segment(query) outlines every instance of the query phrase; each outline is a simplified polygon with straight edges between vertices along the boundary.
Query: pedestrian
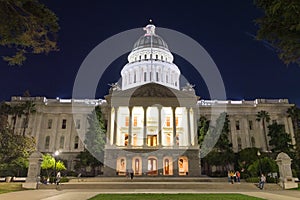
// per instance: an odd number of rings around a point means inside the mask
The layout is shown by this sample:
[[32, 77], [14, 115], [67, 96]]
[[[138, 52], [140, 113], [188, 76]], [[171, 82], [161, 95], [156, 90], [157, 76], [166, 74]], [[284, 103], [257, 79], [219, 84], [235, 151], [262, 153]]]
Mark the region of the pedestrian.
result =
[[261, 191], [264, 187], [264, 185], [266, 181], [266, 176], [265, 178], [264, 174], [261, 174], [259, 185], [259, 189], [260, 187]]
[[237, 171], [236, 174], [237, 182], [240, 183], [240, 175], [241, 175], [239, 171]]
[[56, 183], [58, 186], [61, 180], [61, 174], [62, 173], [58, 172], [56, 178]]
[[235, 183], [234, 182], [234, 172], [232, 170], [230, 173], [231, 184]]
[[133, 170], [130, 170], [130, 175], [131, 181], [133, 179], [134, 175], [134, 174]]
[[229, 169], [228, 171], [228, 175], [227, 173], [228, 177], [228, 182], [230, 185], [231, 181], [231, 177]]

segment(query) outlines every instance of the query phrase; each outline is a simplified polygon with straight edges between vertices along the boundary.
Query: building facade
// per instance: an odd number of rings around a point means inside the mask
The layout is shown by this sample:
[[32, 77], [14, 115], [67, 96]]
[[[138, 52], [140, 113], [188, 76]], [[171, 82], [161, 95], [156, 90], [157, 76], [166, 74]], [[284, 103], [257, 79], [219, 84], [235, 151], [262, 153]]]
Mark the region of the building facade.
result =
[[[17, 117], [14, 130], [16, 134], [21, 134], [25, 130], [26, 134], [36, 137], [38, 151], [45, 153], [52, 153], [57, 150], [61, 151], [60, 158], [66, 160], [68, 169], [73, 171], [77, 154], [85, 148], [83, 143], [88, 126], [87, 117], [95, 106], [101, 106], [107, 122], [107, 140], [105, 148], [104, 165], [104, 176], [124, 176], [127, 172], [132, 170], [136, 176], [201, 176], [200, 149], [198, 144], [197, 127], [198, 118], [202, 115], [209, 119], [217, 117], [225, 109], [230, 119], [230, 133], [229, 138], [233, 146], [234, 153], [249, 147], [256, 147], [267, 152], [269, 138], [264, 135], [262, 124], [256, 120], [256, 114], [263, 109], [269, 113], [271, 120], [284, 125], [287, 133], [291, 135], [292, 142], [295, 143], [292, 121], [286, 113], [287, 109], [292, 106], [287, 99], [258, 99], [251, 101], [235, 101], [201, 100], [195, 93], [193, 87], [189, 84], [182, 88], [180, 84], [180, 70], [173, 62], [173, 56], [164, 40], [156, 34], [154, 25], [148, 25], [145, 29], [146, 33], [138, 39], [128, 57], [128, 62], [121, 71], [122, 81], [121, 86], [114, 83], [104, 100], [86, 99], [48, 99], [44, 97], [12, 97], [10, 104], [19, 104], [26, 101], [33, 101], [36, 107], [36, 112], [30, 115], [28, 126], [24, 126], [25, 115]], [[14, 124], [13, 116], [9, 116], [10, 124]]]

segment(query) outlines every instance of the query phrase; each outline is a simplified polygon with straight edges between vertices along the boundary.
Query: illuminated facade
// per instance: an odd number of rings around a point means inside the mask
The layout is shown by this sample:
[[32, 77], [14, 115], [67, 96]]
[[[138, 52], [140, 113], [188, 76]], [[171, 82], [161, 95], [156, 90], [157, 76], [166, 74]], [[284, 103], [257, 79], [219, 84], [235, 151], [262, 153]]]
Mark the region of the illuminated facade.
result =
[[[10, 104], [18, 104], [29, 100], [35, 103], [37, 112], [30, 114], [28, 126], [24, 127], [25, 116], [18, 116], [15, 122], [12, 115], [9, 119], [10, 126], [15, 126], [15, 134], [22, 134], [25, 128], [25, 133], [36, 138], [38, 150], [43, 153], [53, 153], [56, 149], [61, 151], [60, 159], [66, 160], [68, 169], [73, 171], [78, 153], [84, 149], [83, 141], [88, 127], [87, 116], [95, 106], [101, 106], [107, 121], [107, 143], [105, 147], [104, 176], [124, 176], [126, 171], [133, 170], [136, 176], [200, 176], [201, 168], [199, 156], [200, 152], [197, 140], [197, 121], [201, 114], [210, 120], [211, 117], [216, 118], [225, 106], [230, 122], [230, 131], [229, 138], [233, 146], [233, 151], [237, 152], [247, 147], [256, 147], [267, 152], [269, 138], [264, 135], [262, 124], [256, 120], [256, 114], [263, 109], [269, 113], [271, 120], [284, 125], [285, 131], [291, 135], [292, 143], [295, 144], [292, 122], [285, 111], [292, 106], [286, 99], [257, 99], [253, 101], [236, 101], [200, 100], [190, 84], [180, 89], [180, 71], [173, 61], [173, 57], [165, 41], [155, 33], [155, 25], [148, 25], [145, 29], [146, 33], [138, 39], [128, 57], [128, 62], [121, 71], [122, 85], [114, 84], [104, 100], [86, 99], [48, 99], [44, 97], [12, 97]], [[72, 113], [72, 106], [76, 108], [76, 113]]]

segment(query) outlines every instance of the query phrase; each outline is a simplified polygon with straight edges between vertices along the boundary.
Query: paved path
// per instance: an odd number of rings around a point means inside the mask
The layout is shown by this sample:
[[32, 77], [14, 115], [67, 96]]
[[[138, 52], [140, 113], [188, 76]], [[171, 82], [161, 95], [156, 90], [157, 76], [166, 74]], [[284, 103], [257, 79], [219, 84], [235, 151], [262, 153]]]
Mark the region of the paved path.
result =
[[215, 189], [209, 190], [194, 189], [190, 190], [189, 189], [177, 190], [179, 189], [174, 190], [154, 189], [156, 190], [146, 189], [129, 189], [123, 190], [117, 189], [119, 190], [105, 189], [106, 190], [100, 189], [92, 189], [60, 190], [62, 191], [48, 189], [46, 190], [30, 190], [8, 193], [0, 195], [0, 200], [70, 200], [68, 199], [75, 200], [85, 200], [90, 198], [98, 194], [111, 193], [238, 193], [261, 198], [265, 199], [276, 200], [300, 200], [300, 191], [283, 190], [279, 191], [264, 191], [256, 190], [258, 191], [253, 190], [249, 191], [219, 190], [213, 190]]

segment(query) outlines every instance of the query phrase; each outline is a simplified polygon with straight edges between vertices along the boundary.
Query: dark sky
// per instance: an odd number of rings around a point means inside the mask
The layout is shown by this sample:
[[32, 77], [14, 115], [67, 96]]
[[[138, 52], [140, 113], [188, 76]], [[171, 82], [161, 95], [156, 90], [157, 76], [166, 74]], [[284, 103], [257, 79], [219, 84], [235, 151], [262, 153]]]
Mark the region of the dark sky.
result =
[[[109, 37], [126, 30], [145, 26], [151, 18], [156, 26], [172, 29], [183, 33], [194, 39], [206, 49], [218, 67], [224, 81], [228, 99], [239, 100], [243, 99], [248, 100], [259, 98], [287, 98], [293, 103], [300, 105], [300, 94], [299, 90], [300, 80], [300, 67], [293, 65], [285, 66], [277, 57], [274, 51], [264, 42], [256, 41], [253, 37], [257, 29], [254, 20], [262, 14], [253, 4], [253, 0], [232, 0], [222, 1], [218, 0], [202, 1], [198, 0], [190, 1], [171, 1], [167, 0], [161, 1], [122, 1], [106, 0], [102, 1], [96, 0], [77, 1], [65, 0], [43, 0], [45, 4], [56, 13], [60, 20], [59, 45], [60, 51], [44, 55], [31, 55], [22, 67], [9, 67], [5, 62], [0, 61], [1, 82], [0, 87], [0, 100], [9, 100], [11, 96], [22, 95], [25, 90], [29, 90], [32, 96], [45, 96], [49, 98], [71, 98], [73, 85], [78, 69], [85, 58], [94, 47]], [[96, 98], [101, 98], [108, 93], [108, 83], [116, 82], [120, 77], [120, 71], [127, 62], [126, 54], [118, 59], [109, 66], [99, 84]], [[189, 82], [196, 85], [197, 95], [204, 99], [210, 98], [205, 84], [199, 74], [195, 73], [187, 61], [175, 55], [175, 62]], [[0, 55], [6, 50], [0, 48]]]

